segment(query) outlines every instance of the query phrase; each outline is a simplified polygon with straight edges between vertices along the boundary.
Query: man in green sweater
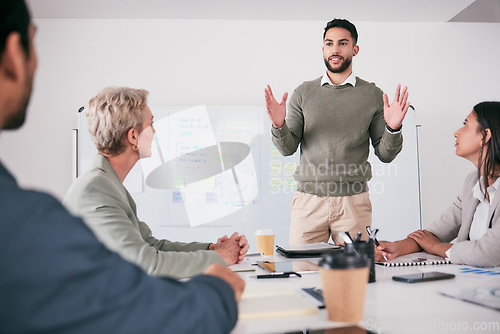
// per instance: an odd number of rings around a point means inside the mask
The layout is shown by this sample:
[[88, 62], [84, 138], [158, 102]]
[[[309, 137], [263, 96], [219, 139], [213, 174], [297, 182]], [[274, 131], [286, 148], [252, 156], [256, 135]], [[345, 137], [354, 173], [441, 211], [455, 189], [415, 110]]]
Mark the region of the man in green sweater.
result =
[[402, 149], [402, 123], [409, 106], [407, 89], [398, 85], [394, 101], [389, 105], [388, 97], [378, 87], [355, 76], [352, 69], [352, 59], [359, 51], [357, 30], [351, 22], [343, 19], [335, 19], [327, 23], [324, 32], [323, 56], [327, 70], [323, 76], [314, 80], [305, 82], [296, 88], [290, 99], [288, 116], [286, 110], [287, 92], [280, 103], [276, 101], [269, 86], [265, 90], [266, 108], [272, 123], [272, 138], [277, 149], [285, 156], [294, 154], [300, 143], [300, 162], [294, 176], [299, 185], [292, 202], [292, 212], [289, 243], [295, 244], [327, 242], [331, 234], [335, 243], [343, 243], [337, 232], [347, 231], [354, 235], [360, 231], [366, 239], [366, 226], [371, 225], [371, 208], [367, 182], [372, 176], [371, 167], [368, 161], [370, 138], [375, 152], [382, 162], [391, 162]]

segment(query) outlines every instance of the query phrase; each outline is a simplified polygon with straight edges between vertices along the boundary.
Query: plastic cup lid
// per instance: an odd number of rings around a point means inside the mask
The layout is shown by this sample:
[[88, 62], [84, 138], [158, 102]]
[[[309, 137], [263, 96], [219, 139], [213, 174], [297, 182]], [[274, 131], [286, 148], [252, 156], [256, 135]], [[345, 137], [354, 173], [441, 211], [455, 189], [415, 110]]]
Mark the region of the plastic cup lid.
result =
[[365, 254], [357, 253], [347, 253], [344, 252], [340, 253], [324, 254], [318, 265], [325, 269], [353, 269], [358, 268], [369, 267], [371, 262], [369, 258]]
[[257, 230], [255, 233], [255, 235], [274, 235], [274, 233], [273, 229], [263, 229], [261, 230]]

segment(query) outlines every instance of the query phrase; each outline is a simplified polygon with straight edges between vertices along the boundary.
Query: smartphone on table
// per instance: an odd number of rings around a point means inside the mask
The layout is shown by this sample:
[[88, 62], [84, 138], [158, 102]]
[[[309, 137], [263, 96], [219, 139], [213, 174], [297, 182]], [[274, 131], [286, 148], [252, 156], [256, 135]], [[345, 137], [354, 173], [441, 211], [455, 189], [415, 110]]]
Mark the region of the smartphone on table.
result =
[[455, 277], [455, 275], [447, 273], [437, 272], [422, 272], [424, 273], [420, 273], [404, 275], [393, 276], [392, 279], [396, 281], [408, 283], [413, 283], [429, 281], [448, 279], [451, 279]]

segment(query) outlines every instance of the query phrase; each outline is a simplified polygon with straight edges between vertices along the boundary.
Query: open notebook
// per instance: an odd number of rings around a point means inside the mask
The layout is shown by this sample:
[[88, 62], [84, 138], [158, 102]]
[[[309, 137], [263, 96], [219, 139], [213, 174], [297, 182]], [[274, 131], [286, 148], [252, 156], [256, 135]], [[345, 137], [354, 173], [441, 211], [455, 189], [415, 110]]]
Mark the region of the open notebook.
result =
[[400, 256], [392, 260], [385, 262], [375, 262], [379, 265], [392, 267], [397, 266], [415, 266], [428, 265], [447, 264], [451, 264], [451, 261], [439, 256], [431, 254], [424, 252], [419, 252], [410, 254]]

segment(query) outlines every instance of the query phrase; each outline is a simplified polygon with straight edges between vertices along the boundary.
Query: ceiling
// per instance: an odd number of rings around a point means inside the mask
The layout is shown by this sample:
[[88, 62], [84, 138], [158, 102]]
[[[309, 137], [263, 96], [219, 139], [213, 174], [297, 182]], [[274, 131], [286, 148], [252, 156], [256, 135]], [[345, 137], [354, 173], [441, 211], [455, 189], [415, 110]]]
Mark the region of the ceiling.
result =
[[83, 18], [114, 19], [145, 19], [149, 18], [166, 19], [215, 19], [260, 20], [320, 20], [327, 21], [335, 17], [342, 18], [347, 18], [352, 21], [446, 22], [500, 22], [500, 0], [340, 0], [28, 0], [34, 18]]

